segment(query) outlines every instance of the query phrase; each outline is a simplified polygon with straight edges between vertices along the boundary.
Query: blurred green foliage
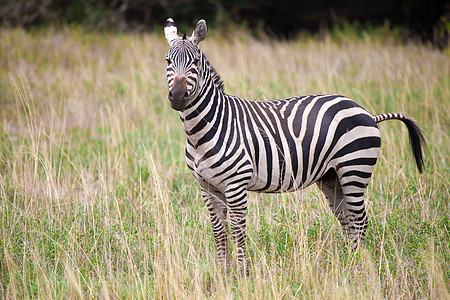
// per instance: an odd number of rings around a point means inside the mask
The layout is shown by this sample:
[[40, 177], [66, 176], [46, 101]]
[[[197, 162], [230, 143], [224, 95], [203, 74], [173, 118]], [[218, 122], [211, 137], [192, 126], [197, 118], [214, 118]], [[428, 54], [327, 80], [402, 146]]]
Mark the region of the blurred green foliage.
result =
[[450, 5], [443, 0], [415, 0], [405, 1], [393, 0], [380, 2], [365, 0], [343, 0], [339, 1], [327, 0], [312, 1], [300, 0], [275, 1], [265, 0], [224, 0], [174, 0], [168, 1], [156, 0], [16, 0], [0, 0], [0, 24], [4, 26], [20, 26], [24, 27], [79, 23], [90, 28], [114, 30], [147, 30], [161, 25], [169, 17], [173, 17], [183, 30], [189, 30], [198, 19], [203, 18], [213, 25], [242, 24], [283, 38], [293, 36], [302, 31], [316, 31], [338, 25], [344, 20], [370, 26], [388, 24], [392, 26], [405, 28], [409, 34], [446, 45], [448, 41], [448, 21], [450, 17]]

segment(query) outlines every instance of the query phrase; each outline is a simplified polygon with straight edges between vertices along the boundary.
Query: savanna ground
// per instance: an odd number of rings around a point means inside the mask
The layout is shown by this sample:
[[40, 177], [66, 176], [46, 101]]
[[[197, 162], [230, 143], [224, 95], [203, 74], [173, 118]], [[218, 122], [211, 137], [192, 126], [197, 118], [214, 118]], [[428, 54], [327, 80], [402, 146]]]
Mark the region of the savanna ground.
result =
[[355, 252], [350, 251], [339, 225], [318, 189], [314, 186], [301, 192], [281, 195], [251, 194], [248, 217], [248, 254], [251, 264], [250, 277], [240, 278], [234, 274], [224, 275], [218, 265], [208, 213], [200, 196], [199, 188], [184, 163], [185, 136], [177, 114], [168, 105], [164, 58], [168, 47], [162, 32], [143, 34], [90, 33], [74, 27], [57, 30], [47, 29], [28, 32], [20, 29], [2, 29], [0, 36], [0, 298], [247, 298], [251, 299], [328, 298], [418, 298], [449, 299], [450, 275], [449, 214], [449, 148], [450, 54], [422, 44], [400, 42], [394, 33], [379, 28], [367, 33], [344, 29], [282, 42], [264, 38], [257, 40], [240, 30], [223, 34], [212, 31], [201, 47], [224, 80], [226, 92], [250, 99], [271, 99], [304, 94], [339, 93], [353, 98], [371, 113], [400, 112], [413, 116], [424, 131], [428, 146], [425, 150], [425, 173], [419, 175], [413, 160], [405, 126], [399, 121], [385, 122], [379, 125], [382, 137], [381, 154], [366, 195], [370, 220], [364, 247]]

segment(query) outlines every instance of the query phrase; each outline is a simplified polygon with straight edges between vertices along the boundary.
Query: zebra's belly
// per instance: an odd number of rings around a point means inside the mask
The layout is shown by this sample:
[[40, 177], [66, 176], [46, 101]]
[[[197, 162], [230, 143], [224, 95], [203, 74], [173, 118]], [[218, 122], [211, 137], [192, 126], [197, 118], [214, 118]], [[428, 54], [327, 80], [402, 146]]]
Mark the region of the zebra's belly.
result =
[[295, 166], [281, 164], [271, 170], [261, 169], [254, 173], [252, 179], [249, 184], [247, 189], [250, 191], [269, 193], [278, 193], [291, 192], [308, 187], [320, 178], [327, 169], [314, 175], [308, 175], [304, 179], [302, 169], [294, 173]]

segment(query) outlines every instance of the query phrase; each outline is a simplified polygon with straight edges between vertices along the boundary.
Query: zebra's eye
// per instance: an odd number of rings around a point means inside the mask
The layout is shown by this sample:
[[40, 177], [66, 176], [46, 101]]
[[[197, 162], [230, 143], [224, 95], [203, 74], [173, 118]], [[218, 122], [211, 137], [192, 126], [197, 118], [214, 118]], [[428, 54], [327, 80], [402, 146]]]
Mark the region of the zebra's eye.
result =
[[172, 62], [169, 58], [166, 58], [167, 65], [170, 65]]
[[200, 59], [199, 57], [197, 58], [195, 58], [193, 62], [193, 64], [197, 65]]

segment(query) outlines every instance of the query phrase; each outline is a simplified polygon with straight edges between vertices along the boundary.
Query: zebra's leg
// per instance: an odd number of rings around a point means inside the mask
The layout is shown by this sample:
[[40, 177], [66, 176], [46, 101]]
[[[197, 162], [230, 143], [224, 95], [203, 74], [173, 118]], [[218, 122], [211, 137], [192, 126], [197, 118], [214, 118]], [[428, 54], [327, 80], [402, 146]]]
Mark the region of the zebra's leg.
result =
[[217, 248], [219, 262], [225, 269], [228, 274], [230, 267], [230, 262], [228, 246], [227, 235], [227, 208], [224, 196], [220, 198], [215, 194], [203, 188], [202, 189], [202, 196], [210, 213], [213, 232]]
[[247, 191], [242, 187], [241, 187], [240, 191], [233, 190], [232, 192], [226, 193], [228, 204], [230, 211], [230, 222], [231, 234], [233, 242], [237, 250], [236, 257], [237, 258], [238, 270], [241, 274], [246, 275], [250, 274], [245, 252], [246, 234], [247, 194]]
[[347, 235], [353, 243], [353, 248], [356, 249], [359, 245], [363, 243], [366, 230], [367, 229], [368, 219], [365, 207], [364, 193], [369, 183], [373, 168], [372, 166], [354, 166], [350, 167], [344, 167], [338, 170], [337, 174], [342, 190], [348, 213]]
[[346, 182], [343, 186], [341, 180], [333, 169], [330, 169], [317, 183], [318, 187], [323, 191], [331, 209], [338, 219], [347, 237], [352, 242], [354, 250], [363, 241], [365, 232], [367, 225], [367, 217], [364, 205], [364, 201], [363, 197], [366, 184], [361, 184], [359, 181], [355, 183], [358, 187], [358, 191], [356, 193], [353, 187]]
[[338, 219], [345, 233], [348, 234], [348, 220], [347, 216], [349, 215], [346, 204], [344, 199], [344, 195], [339, 181], [336, 172], [331, 168], [317, 183], [319, 189], [321, 189], [325, 196], [332, 211]]

